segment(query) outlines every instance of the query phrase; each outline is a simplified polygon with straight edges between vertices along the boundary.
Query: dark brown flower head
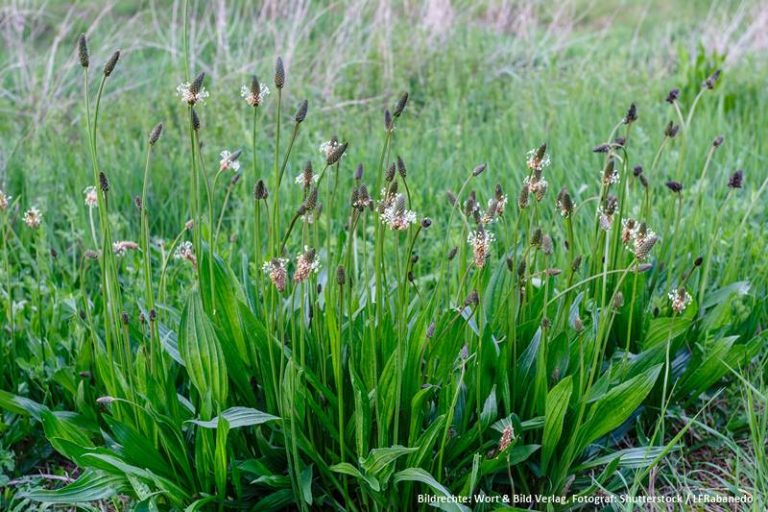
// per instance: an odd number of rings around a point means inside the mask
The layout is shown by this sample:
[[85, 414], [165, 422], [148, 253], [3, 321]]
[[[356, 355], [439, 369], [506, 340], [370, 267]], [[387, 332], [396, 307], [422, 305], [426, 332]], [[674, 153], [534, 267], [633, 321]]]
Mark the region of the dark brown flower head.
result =
[[105, 77], [109, 77], [111, 75], [115, 68], [120, 56], [120, 50], [116, 50], [112, 55], [105, 65], [103, 72]]
[[464, 304], [465, 307], [473, 305], [477, 305], [479, 302], [479, 295], [477, 291], [478, 290], [472, 290], [467, 296], [465, 299]]
[[457, 197], [454, 193], [450, 191], [446, 191], [446, 197], [448, 201], [451, 206], [455, 206], [457, 201]]
[[679, 193], [683, 190], [683, 185], [679, 182], [671, 180], [666, 182], [666, 186], [673, 192], [675, 193]]
[[134, 204], [136, 207], [138, 211], [142, 211], [143, 207], [143, 204], [141, 196], [138, 196], [138, 195], [134, 197]]
[[718, 69], [704, 81], [702, 85], [706, 88], [710, 90], [714, 89], [722, 70]]
[[159, 139], [162, 133], [163, 129], [163, 125], [162, 123], [158, 123], [152, 130], [150, 133], [149, 139], [149, 143], [150, 145], [154, 145]]
[[200, 72], [195, 78], [189, 87], [189, 92], [193, 95], [198, 95], [202, 88], [204, 80], [206, 75], [205, 72]]
[[542, 243], [543, 235], [542, 231], [540, 228], [536, 228], [533, 232], [533, 234], [532, 234], [529, 242], [531, 246], [536, 247], [541, 247]]
[[278, 57], [276, 60], [274, 78], [274, 82], [277, 89], [283, 89], [285, 82], [285, 73], [283, 61], [281, 57]]
[[647, 189], [648, 187], [648, 181], [645, 175], [644, 174], [640, 174], [638, 177], [639, 180], [642, 186]]
[[385, 171], [385, 181], [389, 183], [390, 182], [392, 182], [395, 177], [396, 169], [395, 165], [393, 162]]
[[259, 179], [254, 188], [254, 197], [256, 201], [264, 200], [269, 196], [268, 191], [266, 186], [263, 180]]
[[425, 228], [429, 228], [432, 224], [432, 222], [431, 218], [427, 217], [426, 217], [422, 219], [421, 224], [422, 228], [427, 229]]
[[99, 184], [102, 191], [105, 195], [109, 190], [109, 183], [108, 179], [106, 175], [102, 170], [100, 173], [99, 171]]
[[346, 273], [345, 268], [342, 264], [337, 267], [336, 274], [336, 281], [339, 286], [344, 286], [346, 282]]
[[334, 164], [338, 162], [344, 154], [349, 144], [345, 142], [346, 143], [337, 144], [328, 154], [326, 162], [329, 166]]
[[196, 110], [192, 109], [192, 113], [191, 115], [192, 121], [192, 125], [193, 129], [195, 132], [199, 132], [201, 125], [200, 119], [198, 115]]
[[393, 118], [391, 112], [387, 109], [384, 114], [384, 122], [386, 131], [390, 132], [394, 130], [394, 125]]
[[84, 68], [89, 68], [89, 55], [86, 36], [85, 34], [81, 34], [78, 40], [78, 54], [81, 66]]
[[680, 89], [676, 88], [674, 88], [669, 91], [665, 101], [671, 104], [672, 104], [679, 99], [680, 93]]
[[526, 261], [523, 257], [518, 265], [517, 272], [518, 277], [520, 280], [524, 279], [526, 272], [527, 266]]
[[397, 102], [395, 106], [393, 114], [396, 118], [400, 116], [407, 104], [409, 97], [408, 91], [402, 93]]
[[230, 185], [234, 187], [234, 186], [238, 184], [242, 177], [242, 174], [238, 172], [232, 176], [232, 177], [230, 181]]
[[643, 172], [643, 167], [640, 165], [636, 165], [633, 169], [633, 174], [635, 177], [639, 177]]
[[397, 155], [397, 170], [400, 176], [404, 179], [406, 178], [407, 174], [407, 170], [405, 165], [401, 157]]
[[304, 202], [302, 206], [304, 207], [306, 211], [311, 211], [316, 208], [318, 199], [318, 191], [316, 186], [311, 189], [309, 194]]
[[619, 201], [617, 195], [608, 195], [605, 201], [604, 208], [604, 213], [608, 215], [614, 215], [618, 208]]
[[680, 126], [675, 124], [671, 121], [670, 120], [666, 127], [664, 132], [666, 137], [673, 138], [678, 134]]
[[542, 238], [541, 245], [541, 249], [544, 255], [551, 255], [553, 252], [553, 242], [551, 238], [548, 234], [544, 234]]
[[635, 254], [638, 260], [642, 261], [646, 259], [652, 249], [658, 240], [658, 237], [654, 234], [644, 238], [637, 248]]
[[582, 260], [582, 256], [579, 255], [574, 258], [571, 264], [571, 268], [572, 272], [576, 273], [581, 265]]
[[355, 171], [354, 178], [356, 181], [360, 181], [362, 179], [364, 172], [363, 164], [361, 162], [357, 167]]
[[624, 118], [624, 124], [630, 124], [638, 120], [637, 109], [635, 103], [631, 103], [631, 104]]
[[611, 147], [611, 145], [607, 143], [602, 143], [592, 148], [592, 152], [597, 153], [608, 153]]
[[308, 100], [304, 99], [299, 106], [295, 115], [295, 119], [296, 123], [300, 123], [304, 121], [306, 117], [308, 110]]
[[496, 185], [494, 196], [497, 201], [501, 201], [506, 199], [505, 195], [503, 191], [502, 185], [498, 182]]
[[701, 266], [703, 262], [703, 258], [702, 256], [698, 256], [695, 260], [694, 262], [694, 266], [696, 267], [700, 267]]
[[476, 177], [483, 173], [486, 170], [487, 166], [485, 163], [477, 165], [473, 170], [472, 173], [472, 177]]
[[613, 146], [618, 148], [622, 148], [625, 146], [626, 142], [626, 138], [621, 136], [618, 137], [613, 140]]
[[559, 193], [557, 197], [556, 203], [559, 210], [562, 216], [566, 218], [570, 217], [573, 211], [574, 205], [571, 197], [567, 190], [564, 186]]
[[724, 136], [722, 135], [718, 135], [713, 141], [712, 145], [716, 148], [720, 147], [724, 141]]
[[450, 249], [447, 255], [447, 259], [448, 261], [452, 261], [455, 257], [457, 253], [458, 249], [458, 247], [454, 246], [454, 247]]
[[518, 206], [521, 210], [527, 207], [529, 203], [529, 196], [530, 192], [528, 183], [524, 183], [520, 193], [518, 197]]
[[742, 188], [743, 184], [743, 170], [736, 170], [730, 177], [728, 183], [728, 187], [732, 189], [738, 189]]

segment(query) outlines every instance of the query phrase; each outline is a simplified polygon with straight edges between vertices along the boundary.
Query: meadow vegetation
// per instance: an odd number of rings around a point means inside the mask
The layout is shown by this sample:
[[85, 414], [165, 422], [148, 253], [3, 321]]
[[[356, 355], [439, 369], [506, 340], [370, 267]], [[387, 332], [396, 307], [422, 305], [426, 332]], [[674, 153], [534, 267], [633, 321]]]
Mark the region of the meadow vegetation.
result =
[[[766, 143], [762, 128], [767, 105], [763, 31], [768, 15], [760, 4], [634, 3], [368, 2], [336, 4], [223, 2], [69, 7], [16, 1], [0, 10], [4, 48], [0, 53], [0, 309], [0, 509], [22, 511], [56, 506], [122, 510], [423, 510], [415, 496], [499, 496], [517, 494], [567, 496], [568, 504], [517, 503], [520, 508], [580, 508], [579, 498], [672, 495], [749, 496], [748, 509], [763, 510], [768, 497], [766, 349]], [[443, 510], [484, 509], [485, 505], [446, 502]]]

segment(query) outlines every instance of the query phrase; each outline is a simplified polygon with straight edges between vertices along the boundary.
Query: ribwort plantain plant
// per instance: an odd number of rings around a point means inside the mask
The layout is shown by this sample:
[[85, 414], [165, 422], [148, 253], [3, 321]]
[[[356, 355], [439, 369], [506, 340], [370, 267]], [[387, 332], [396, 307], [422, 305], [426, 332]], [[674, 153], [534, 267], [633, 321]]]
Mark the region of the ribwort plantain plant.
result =
[[[25, 398], [14, 380], [13, 393], [0, 391], [0, 407], [39, 421], [52, 448], [83, 470], [76, 482], [56, 490], [34, 489], [24, 497], [42, 503], [73, 504], [125, 497], [136, 510], [415, 510], [417, 494], [501, 496], [512, 492], [581, 495], [596, 487], [620, 490], [628, 457], [637, 465], [653, 465], [674, 446], [663, 433], [669, 406], [688, 403], [757, 351], [763, 336], [736, 341], [723, 314], [725, 293], [709, 284], [710, 269], [717, 265], [715, 244], [694, 259], [683, 251], [688, 211], [701, 205], [701, 191], [687, 185], [704, 179], [722, 139], [709, 148], [701, 173], [692, 170], [689, 137], [696, 107], [716, 87], [719, 71], [706, 80], [685, 114], [679, 89], [666, 96], [679, 124], [669, 122], [647, 172], [636, 159], [649, 153], [632, 127], [644, 121], [635, 102], [594, 149], [594, 170], [584, 187], [556, 183], [558, 140], [540, 141], [508, 171], [494, 165], [462, 163], [463, 181], [440, 207], [419, 188], [426, 172], [401, 141], [407, 134], [411, 96], [403, 92], [384, 112], [377, 155], [361, 155], [355, 142], [369, 134], [330, 138], [318, 151], [299, 137], [315, 115], [305, 99], [288, 120], [281, 105], [294, 93], [282, 57], [274, 63], [274, 98], [254, 74], [244, 78], [239, 112], [247, 128], [244, 140], [210, 158], [210, 148], [221, 142], [201, 124], [202, 104], [213, 108], [222, 89], [202, 71], [190, 80], [188, 28], [184, 25], [184, 79], [177, 89], [179, 123], [167, 118], [147, 132], [141, 190], [123, 190], [99, 158], [98, 119], [107, 79], [120, 73], [117, 51], [105, 65], [94, 104], [90, 98], [91, 57], [83, 35], [76, 46], [83, 73], [85, 140], [93, 174], [83, 180], [88, 222], [77, 282], [78, 369], [84, 373], [63, 413], [45, 392]], [[175, 169], [178, 189], [186, 192], [185, 217], [170, 245], [154, 242], [162, 203], [154, 193], [154, 160], [170, 131], [189, 138], [189, 169]], [[31, 205], [23, 218], [40, 283], [49, 280], [42, 212]], [[41, 391], [58, 378], [40, 303], [37, 323], [42, 369], [34, 382]], [[137, 194], [138, 224], [120, 228], [109, 216], [116, 194]], [[19, 224], [11, 198], [0, 190], [3, 266], [9, 269], [9, 240]], [[619, 451], [614, 438], [638, 424], [653, 430], [645, 446]], [[724, 206], [750, 184], [739, 169], [728, 179]], [[14, 337], [13, 290], [9, 279], [4, 314]], [[677, 148], [675, 166], [661, 166], [671, 147]], [[140, 267], [139, 280], [128, 278], [133, 265]]]

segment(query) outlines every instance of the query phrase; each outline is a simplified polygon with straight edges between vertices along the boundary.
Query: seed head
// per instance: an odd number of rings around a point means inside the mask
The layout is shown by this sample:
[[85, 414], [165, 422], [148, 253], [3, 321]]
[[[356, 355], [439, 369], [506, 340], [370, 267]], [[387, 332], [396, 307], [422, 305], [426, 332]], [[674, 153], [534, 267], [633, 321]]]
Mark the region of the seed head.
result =
[[431, 321], [426, 330], [426, 337], [427, 339], [431, 339], [434, 335], [436, 329], [436, 325], [435, 321]]
[[432, 221], [431, 218], [427, 217], [424, 217], [421, 222], [421, 225], [423, 229], [427, 229], [428, 228], [432, 225]]
[[249, 86], [243, 85], [241, 87], [241, 96], [245, 101], [246, 103], [255, 108], [259, 106], [270, 93], [269, 87], [260, 83], [256, 75], [253, 75]]
[[683, 185], [679, 182], [671, 180], [666, 182], [666, 186], [673, 192], [675, 193], [679, 193], [683, 190]]
[[197, 260], [195, 255], [193, 245], [191, 241], [185, 241], [178, 245], [178, 246], [174, 252], [174, 259], [181, 260], [185, 260], [192, 264], [193, 268], [197, 268]]
[[385, 181], [388, 182], [392, 182], [395, 176], [396, 170], [395, 164], [393, 162], [385, 171]]
[[541, 229], [540, 228], [536, 228], [533, 232], [532, 234], [529, 242], [532, 247], [541, 247], [542, 243], [543, 234]]
[[318, 198], [318, 190], [316, 186], [313, 186], [309, 194], [302, 205], [306, 211], [310, 211], [314, 210], [317, 206]]
[[361, 162], [357, 167], [355, 171], [354, 178], [356, 181], [360, 181], [362, 179], [364, 172], [363, 164]]
[[728, 183], [728, 187], [732, 189], [737, 189], [742, 188], [743, 184], [743, 170], [736, 170], [730, 177]]
[[631, 104], [625, 116], [624, 121], [625, 124], [630, 124], [638, 120], [637, 109], [635, 103], [631, 103]]
[[487, 232], [482, 226], [479, 226], [477, 231], [471, 232], [468, 237], [467, 242], [472, 248], [473, 252], [473, 258], [475, 265], [479, 268], [483, 268], [490, 254], [490, 244], [495, 241], [494, 233]]
[[393, 131], [394, 129], [394, 125], [393, 118], [391, 112], [387, 109], [384, 114], [384, 120], [385, 130], [389, 132]]
[[123, 256], [129, 251], [138, 250], [139, 246], [136, 242], [130, 241], [115, 241], [112, 247], [113, 253], [119, 257]]
[[6, 211], [8, 207], [12, 198], [8, 195], [1, 189], [0, 190], [0, 212]]
[[467, 296], [465, 299], [464, 304], [465, 307], [473, 305], [477, 305], [479, 302], [479, 295], [477, 291], [478, 290], [472, 290]]
[[402, 113], [407, 104], [409, 97], [408, 91], [402, 93], [395, 106], [394, 113], [393, 112], [394, 117], [399, 117]]
[[684, 287], [680, 287], [669, 292], [668, 296], [671, 302], [671, 306], [673, 311], [678, 314], [682, 313], [692, 301], [691, 295], [686, 291]]
[[189, 92], [194, 95], [198, 95], [203, 89], [203, 83], [206, 75], [205, 72], [200, 72], [189, 86]]
[[260, 179], [256, 184], [254, 188], [254, 197], [256, 201], [262, 200], [266, 200], [268, 196], [268, 191], [264, 181]]
[[299, 283], [304, 281], [313, 273], [319, 272], [319, 262], [316, 256], [316, 251], [312, 248], [305, 246], [304, 251], [297, 257], [296, 270], [294, 274], [294, 282]]
[[485, 163], [477, 165], [473, 170], [472, 173], [472, 177], [476, 177], [483, 173], [486, 170], [487, 166]]
[[605, 186], [609, 186], [612, 184], [618, 183], [620, 178], [618, 169], [616, 167], [614, 158], [609, 158], [603, 171], [602, 176], [602, 181]]
[[702, 265], [703, 261], [703, 257], [701, 255], [694, 260], [694, 265], [695, 267], [699, 267]]
[[105, 77], [109, 77], [111, 75], [115, 68], [120, 56], [120, 50], [116, 50], [112, 55], [105, 65], [103, 72]]
[[297, 124], [302, 123], [306, 117], [308, 110], [308, 100], [304, 99], [299, 106], [295, 115], [295, 120]]
[[638, 176], [638, 178], [642, 186], [647, 189], [648, 187], [648, 181], [644, 174], [642, 174]]
[[577, 272], [580, 266], [582, 261], [582, 257], [579, 255], [574, 258], [571, 264], [571, 269], [573, 273]]
[[454, 246], [454, 247], [450, 249], [447, 255], [447, 259], [448, 261], [452, 261], [455, 257], [457, 253], [458, 249], [458, 247]]
[[549, 157], [546, 153], [547, 148], [547, 144], [545, 143], [536, 149], [533, 149], [528, 152], [527, 159], [527, 165], [529, 169], [537, 171], [541, 171], [545, 167], [549, 165], [550, 161]]
[[548, 234], [544, 234], [542, 238], [541, 245], [541, 249], [543, 254], [547, 255], [551, 255], [553, 252], [553, 242], [551, 238]]
[[672, 121], [669, 121], [669, 122], [665, 129], [665, 136], [666, 136], [670, 138], [674, 138], [677, 134], [679, 130], [679, 125], [675, 125]]
[[617, 310], [619, 310], [623, 307], [624, 303], [624, 297], [622, 292], [621, 291], [617, 291], [613, 299], [613, 308]]
[[714, 139], [712, 144], [714, 148], [717, 148], [721, 146], [724, 141], [724, 137], [723, 135], [719, 135]]
[[561, 215], [565, 218], [570, 217], [573, 211], [574, 206], [570, 195], [568, 192], [566, 187], [563, 187], [558, 195], [557, 200], [557, 206], [560, 211]]
[[706, 88], [710, 90], [714, 89], [715, 86], [721, 74], [721, 70], [718, 69], [704, 81], [702, 85]]
[[658, 240], [658, 237], [654, 234], [649, 235], [651, 236], [644, 237], [640, 243], [636, 247], [635, 254], [637, 259], [641, 261], [645, 260], [654, 246]]
[[109, 190], [109, 183], [108, 179], [106, 175], [102, 170], [100, 173], [99, 171], [99, 184], [102, 191], [105, 195]]
[[633, 174], [635, 177], [639, 177], [643, 172], [643, 167], [640, 165], [636, 165], [633, 169]]
[[162, 134], [163, 130], [163, 123], [159, 123], [151, 130], [149, 138], [149, 144], [154, 145], [159, 139]]
[[86, 34], [81, 34], [78, 40], [78, 54], [81, 66], [84, 68], [89, 68], [89, 53], [87, 45]]
[[518, 207], [522, 210], [528, 206], [529, 202], [529, 186], [527, 182], [525, 182], [518, 197]]
[[680, 89], [676, 88], [672, 88], [669, 92], [665, 100], [667, 102], [671, 104], [672, 104], [679, 99], [680, 93]]
[[337, 267], [336, 274], [336, 281], [339, 286], [344, 286], [346, 282], [346, 273], [345, 268], [342, 264]]
[[407, 173], [406, 167], [401, 157], [397, 155], [397, 169], [400, 176], [404, 179], [406, 179]]
[[192, 109], [191, 120], [192, 118], [192, 125], [193, 129], [195, 132], [199, 132], [201, 125], [200, 119], [198, 115], [196, 110]]
[[262, 267], [263, 272], [267, 275], [279, 293], [285, 291], [287, 280], [287, 273], [286, 266], [287, 260], [283, 258], [273, 258], [272, 260], [266, 261]]
[[336, 145], [329, 153], [326, 162], [329, 166], [334, 164], [338, 162], [344, 154], [348, 146], [347, 142]]
[[498, 449], [499, 453], [503, 452], [511, 445], [515, 438], [513, 428], [510, 424], [503, 429], [501, 438], [499, 442]]
[[274, 78], [274, 82], [277, 89], [283, 89], [285, 82], [285, 73], [283, 61], [281, 57], [278, 57], [276, 60]]

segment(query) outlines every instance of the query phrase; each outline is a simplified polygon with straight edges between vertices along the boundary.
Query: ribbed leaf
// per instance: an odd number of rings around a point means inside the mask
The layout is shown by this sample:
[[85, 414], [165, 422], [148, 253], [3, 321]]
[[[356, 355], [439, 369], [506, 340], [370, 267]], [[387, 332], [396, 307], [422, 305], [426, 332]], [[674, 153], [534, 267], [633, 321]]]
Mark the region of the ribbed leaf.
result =
[[[445, 497], [451, 496], [450, 491], [442, 485], [429, 473], [423, 469], [411, 467], [398, 472], [394, 476], [394, 483], [405, 481], [420, 482], [426, 484], [441, 495]], [[470, 509], [462, 505], [454, 503], [445, 503], [449, 507], [442, 510], [468, 512]]]
[[65, 504], [69, 505], [107, 499], [117, 494], [127, 487], [127, 481], [124, 477], [104, 474], [87, 469], [75, 482], [56, 490], [35, 490], [22, 494], [26, 498], [40, 502], [54, 504]]
[[208, 421], [198, 420], [189, 420], [189, 422], [204, 428], [214, 429], [218, 426], [220, 416], [227, 420], [230, 429], [259, 425], [271, 421], [279, 420], [281, 418], [251, 408], [243, 407], [233, 407], [224, 411], [219, 415]]
[[212, 399], [217, 405], [225, 403], [228, 391], [227, 372], [221, 347], [217, 339], [212, 325], [205, 313], [198, 291], [193, 291], [188, 300], [181, 319], [179, 337], [179, 348], [192, 384], [203, 398], [209, 391]]
[[572, 390], [572, 377], [569, 375], [558, 383], [548, 394], [546, 400], [546, 407], [544, 427], [542, 441], [542, 451], [541, 466], [542, 472], [546, 472], [549, 461], [556, 448], [561, 436], [563, 427], [563, 422], [567, 411]]
[[581, 430], [577, 452], [581, 452], [590, 443], [621, 425], [641, 404], [653, 387], [661, 370], [662, 365], [658, 364], [647, 371], [611, 389], [591, 407], [586, 421]]

